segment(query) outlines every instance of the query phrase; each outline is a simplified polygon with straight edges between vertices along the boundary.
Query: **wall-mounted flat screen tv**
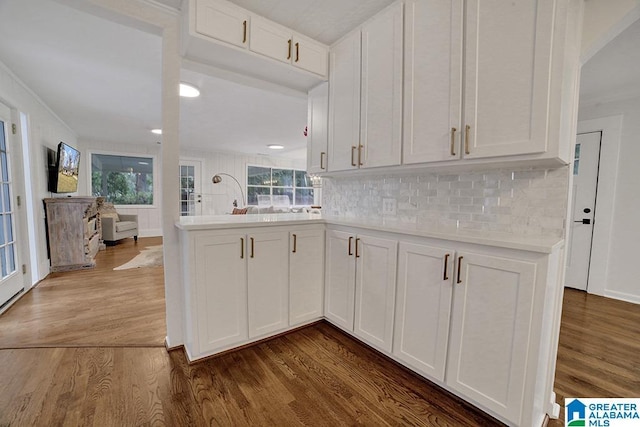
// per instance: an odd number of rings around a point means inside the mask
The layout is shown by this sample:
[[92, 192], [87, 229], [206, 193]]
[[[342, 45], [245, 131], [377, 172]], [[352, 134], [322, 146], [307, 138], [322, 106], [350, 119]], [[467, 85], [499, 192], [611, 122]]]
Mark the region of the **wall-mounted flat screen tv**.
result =
[[50, 187], [50, 191], [56, 193], [70, 193], [77, 192], [78, 186], [78, 176], [80, 156], [80, 152], [74, 148], [61, 141], [58, 146], [56, 162], [55, 167], [51, 174]]

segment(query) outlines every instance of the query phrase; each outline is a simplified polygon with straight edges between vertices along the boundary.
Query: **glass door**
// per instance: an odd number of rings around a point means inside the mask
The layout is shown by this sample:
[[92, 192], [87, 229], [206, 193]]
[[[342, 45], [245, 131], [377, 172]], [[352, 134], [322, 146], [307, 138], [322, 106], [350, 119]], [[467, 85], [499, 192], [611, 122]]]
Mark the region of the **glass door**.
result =
[[19, 253], [16, 238], [16, 222], [13, 198], [13, 187], [10, 158], [11, 152], [9, 139], [11, 131], [9, 108], [0, 103], [0, 264], [0, 306], [4, 305], [9, 300], [24, 289], [22, 274], [18, 271], [19, 261], [18, 257]]
[[202, 215], [202, 194], [200, 188], [201, 177], [200, 176], [200, 162], [196, 161], [180, 160], [180, 216], [191, 216]]

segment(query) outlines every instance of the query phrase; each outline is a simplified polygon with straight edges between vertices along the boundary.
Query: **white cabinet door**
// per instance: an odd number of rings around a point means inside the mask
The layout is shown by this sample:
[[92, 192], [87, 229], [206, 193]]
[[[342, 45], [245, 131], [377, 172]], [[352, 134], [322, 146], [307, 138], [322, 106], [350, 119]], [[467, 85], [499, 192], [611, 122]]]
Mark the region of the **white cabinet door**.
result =
[[354, 314], [355, 270], [354, 254], [355, 244], [355, 236], [349, 233], [332, 230], [328, 230], [326, 234], [325, 307], [325, 317], [337, 325], [349, 331], [353, 331]]
[[361, 111], [361, 138], [362, 150], [361, 166], [372, 167], [399, 165], [401, 161], [402, 127], [403, 69], [403, 4], [398, 2], [375, 17], [362, 28]]
[[518, 425], [521, 418], [528, 358], [536, 356], [528, 354], [531, 328], [534, 288], [536, 280], [536, 263], [515, 259], [464, 252], [459, 252], [456, 261], [458, 269], [454, 291], [448, 363], [445, 382], [453, 389]]
[[460, 158], [462, 99], [462, 70], [463, 0], [407, 0], [405, 8], [405, 69], [403, 160], [404, 164], [453, 160]]
[[355, 321], [354, 333], [365, 341], [373, 346], [388, 352], [392, 350], [393, 323], [395, 300], [397, 249], [397, 241], [377, 238], [365, 235], [358, 235], [355, 245], [356, 269]]
[[247, 271], [243, 245], [245, 237], [243, 233], [235, 235], [195, 235], [193, 247], [195, 295], [190, 298], [196, 307], [197, 341], [194, 345], [192, 356], [201, 355], [246, 341], [248, 337], [247, 320]]
[[224, 1], [210, 0], [196, 0], [196, 32], [240, 47], [246, 48], [248, 40], [248, 36], [250, 17], [244, 10]]
[[289, 325], [293, 326], [310, 320], [322, 318], [323, 312], [324, 270], [324, 227], [292, 231], [290, 236], [289, 267], [289, 282], [290, 286], [289, 295]]
[[291, 60], [293, 65], [304, 70], [317, 74], [323, 77], [327, 77], [328, 65], [328, 50], [326, 46], [312, 40], [299, 35], [294, 35], [292, 43], [292, 56]]
[[327, 155], [328, 141], [328, 98], [329, 84], [325, 82], [310, 90], [308, 94], [308, 125], [307, 148], [307, 173], [315, 173], [326, 172], [328, 159]]
[[292, 56], [292, 31], [259, 17], [253, 17], [251, 24], [251, 31], [249, 47], [251, 51], [258, 53], [285, 63], [290, 63]]
[[393, 350], [394, 355], [418, 372], [444, 382], [451, 308], [453, 276], [454, 252], [448, 249], [420, 244], [399, 243], [399, 256], [397, 293]]
[[287, 328], [289, 319], [288, 310], [289, 304], [288, 299], [289, 291], [288, 280], [289, 276], [288, 253], [288, 240], [289, 236], [287, 232], [272, 232], [268, 233], [254, 233], [248, 236], [248, 307], [249, 339]]
[[464, 133], [470, 137], [465, 143], [465, 158], [475, 158], [545, 152], [547, 146], [547, 127], [550, 90], [550, 68], [555, 0], [517, 1], [509, 3], [471, 0], [467, 2], [466, 19], [466, 45]]
[[360, 97], [361, 63], [360, 59], [361, 47], [361, 36], [359, 31], [350, 35], [331, 48], [330, 55], [330, 84], [329, 107], [329, 162], [331, 171], [358, 169], [358, 148], [360, 144]]

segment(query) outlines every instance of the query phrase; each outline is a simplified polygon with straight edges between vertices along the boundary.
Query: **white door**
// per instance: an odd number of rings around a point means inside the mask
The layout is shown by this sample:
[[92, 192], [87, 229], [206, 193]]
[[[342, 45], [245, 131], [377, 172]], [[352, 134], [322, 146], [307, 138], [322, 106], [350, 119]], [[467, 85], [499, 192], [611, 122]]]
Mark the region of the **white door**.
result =
[[393, 240], [376, 238], [364, 235], [358, 235], [355, 242], [356, 272], [356, 284], [354, 333], [365, 341], [373, 346], [388, 352], [392, 351], [393, 322], [395, 303], [396, 273], [397, 257], [397, 241]]
[[395, 4], [366, 24], [362, 29], [361, 117], [361, 141], [360, 166], [365, 167], [373, 167], [399, 165], [401, 161], [402, 130], [403, 68], [403, 3]]
[[327, 171], [327, 163], [328, 159], [327, 155], [328, 141], [328, 99], [329, 87], [328, 82], [324, 82], [309, 91], [308, 96], [308, 117], [307, 172], [311, 174]]
[[291, 326], [322, 317], [323, 311], [324, 267], [324, 228], [314, 228], [310, 229], [298, 230], [291, 231], [289, 257], [290, 261], [289, 270], [289, 322]]
[[349, 170], [358, 168], [358, 148], [360, 144], [360, 93], [361, 71], [361, 32], [355, 32], [332, 47], [330, 54], [330, 74], [331, 78], [329, 88], [329, 163], [331, 171]]
[[11, 134], [10, 109], [0, 103], [0, 261], [1, 265], [0, 286], [0, 307], [24, 289], [23, 275], [18, 268], [20, 264], [19, 257], [20, 253], [17, 240], [15, 195], [14, 194], [11, 165]]
[[189, 216], [202, 215], [202, 208], [203, 200], [201, 190], [201, 162], [195, 161], [180, 160], [180, 216]]
[[332, 230], [328, 230], [326, 234], [325, 305], [325, 316], [335, 324], [349, 331], [353, 331], [355, 286], [355, 236], [349, 233]]
[[248, 305], [249, 339], [287, 328], [289, 320], [288, 310], [289, 304], [289, 259], [288, 254], [289, 240], [289, 232], [272, 232], [270, 233], [255, 233], [248, 236]]
[[545, 152], [547, 144], [547, 121], [550, 92], [549, 88], [555, 1], [551, 0], [509, 2], [493, 1], [468, 0], [466, 4], [465, 75], [465, 103], [463, 137], [463, 157], [475, 158]]
[[533, 300], [537, 264], [529, 261], [465, 252], [460, 251], [456, 259], [457, 269], [455, 277], [448, 362], [446, 369], [446, 384], [456, 391], [502, 416], [515, 425], [520, 425], [528, 361], [533, 357], [529, 352]]
[[570, 232], [565, 281], [565, 286], [583, 290], [587, 290], [589, 273], [593, 229], [595, 218], [595, 208], [601, 140], [601, 131], [577, 135], [573, 167], [573, 215], [569, 220]]
[[453, 160], [460, 158], [460, 125], [462, 110], [462, 70], [463, 0], [408, 0], [405, 7], [405, 70], [403, 164]]
[[186, 301], [196, 305], [197, 343], [194, 356], [207, 354], [219, 349], [227, 348], [248, 339], [247, 318], [247, 277], [245, 243], [245, 235], [239, 233], [228, 235], [195, 235], [194, 251], [195, 259], [195, 294]]
[[247, 47], [248, 43], [249, 24], [250, 16], [243, 10], [231, 4], [226, 4], [210, 0], [196, 0], [195, 23], [196, 32], [241, 47]]
[[398, 282], [394, 334], [393, 353], [400, 359], [422, 374], [444, 381], [452, 297], [454, 252], [444, 248], [400, 242], [399, 249]]

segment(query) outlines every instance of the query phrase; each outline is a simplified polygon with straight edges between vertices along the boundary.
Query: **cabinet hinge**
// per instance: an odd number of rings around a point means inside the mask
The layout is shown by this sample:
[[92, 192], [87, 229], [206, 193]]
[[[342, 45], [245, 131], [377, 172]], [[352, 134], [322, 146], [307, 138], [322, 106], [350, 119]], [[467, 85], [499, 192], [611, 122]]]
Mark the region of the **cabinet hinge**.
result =
[[17, 197], [17, 206], [20, 207], [21, 205], [21, 197], [19, 194]]
[[12, 133], [13, 134], [15, 135], [17, 132], [17, 128], [16, 124], [13, 124], [11, 125]]
[[25, 274], [26, 274], [27, 271], [26, 264], [22, 264], [22, 273]]

